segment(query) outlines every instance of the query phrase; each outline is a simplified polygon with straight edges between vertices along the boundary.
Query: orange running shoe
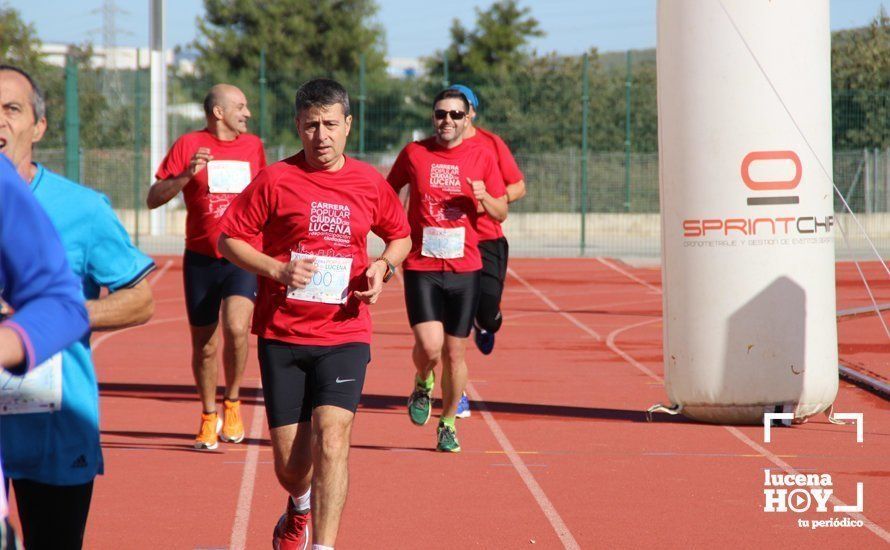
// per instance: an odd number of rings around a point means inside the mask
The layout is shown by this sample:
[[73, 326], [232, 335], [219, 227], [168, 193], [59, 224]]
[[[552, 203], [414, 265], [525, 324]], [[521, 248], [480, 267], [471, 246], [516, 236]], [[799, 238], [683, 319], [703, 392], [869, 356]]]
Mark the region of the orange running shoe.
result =
[[194, 449], [205, 450], [215, 450], [218, 446], [218, 433], [222, 426], [222, 421], [216, 412], [208, 414], [201, 413], [201, 423], [200, 430], [196, 438], [194, 445]]
[[235, 443], [239, 443], [243, 440], [245, 435], [243, 424], [240, 413], [240, 401], [234, 401], [224, 400], [224, 417], [220, 438], [224, 441]]

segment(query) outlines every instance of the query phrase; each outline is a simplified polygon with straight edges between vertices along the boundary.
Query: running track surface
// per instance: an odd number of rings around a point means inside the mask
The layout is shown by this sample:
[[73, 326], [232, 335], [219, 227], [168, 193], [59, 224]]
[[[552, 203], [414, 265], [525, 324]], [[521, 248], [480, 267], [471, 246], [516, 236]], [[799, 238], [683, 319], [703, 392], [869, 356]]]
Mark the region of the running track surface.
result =
[[[829, 424], [823, 415], [795, 428], [774, 429], [771, 444], [763, 443], [762, 428], [704, 425], [661, 414], [647, 423], [643, 410], [666, 399], [662, 379], [660, 271], [653, 267], [634, 267], [615, 260], [513, 259], [504, 300], [505, 324], [491, 357], [468, 351], [473, 417], [458, 423], [462, 454], [435, 454], [435, 421], [421, 428], [409, 424], [404, 405], [412, 385], [411, 338], [398, 281], [390, 284], [374, 309], [375, 341], [363, 399], [353, 432], [350, 490], [337, 548], [556, 548], [701, 547], [872, 548], [890, 545], [890, 403], [842, 380], [835, 411], [864, 413], [864, 442], [857, 444], [854, 427]], [[215, 452], [198, 452], [191, 449], [200, 414], [189, 365], [189, 342], [181, 289], [181, 266], [177, 258], [157, 258], [162, 269], [151, 278], [157, 307], [152, 322], [142, 327], [93, 336], [101, 392], [102, 434], [107, 474], [97, 479], [85, 548], [98, 549], [139, 548], [269, 548], [272, 530], [286, 499], [274, 477], [255, 352], [252, 348], [242, 398], [247, 439], [240, 445], [222, 444]], [[849, 517], [841, 513], [764, 513], [763, 470], [831, 474], [836, 497], [844, 504], [855, 504], [857, 481], [864, 486], [863, 528], [799, 528], [798, 521]], [[887, 373], [888, 340], [875, 314], [839, 321], [841, 359]], [[838, 310], [870, 304], [853, 265], [838, 265]], [[864, 266], [879, 302], [890, 302], [890, 279], [877, 263]]]

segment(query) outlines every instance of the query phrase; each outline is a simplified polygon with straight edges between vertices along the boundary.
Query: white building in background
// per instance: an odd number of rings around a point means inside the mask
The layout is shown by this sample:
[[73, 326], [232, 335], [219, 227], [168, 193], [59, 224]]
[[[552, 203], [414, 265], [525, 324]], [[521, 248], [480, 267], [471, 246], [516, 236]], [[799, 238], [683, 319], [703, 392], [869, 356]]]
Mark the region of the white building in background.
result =
[[[126, 70], [136, 69], [138, 61], [138, 67], [142, 69], [148, 69], [150, 62], [150, 48], [123, 47], [105, 48], [94, 44], [91, 65], [95, 69], [104, 68]], [[67, 53], [70, 45], [55, 43], [43, 43], [40, 48], [44, 59], [49, 64], [60, 67], [64, 66]], [[168, 66], [175, 66], [177, 71], [182, 74], [193, 74], [195, 69], [194, 61], [175, 54], [174, 50], [166, 50], [165, 60]]]
[[387, 72], [391, 77], [400, 78], [411, 78], [423, 76], [426, 73], [421, 58], [393, 57], [386, 58], [387, 68]]

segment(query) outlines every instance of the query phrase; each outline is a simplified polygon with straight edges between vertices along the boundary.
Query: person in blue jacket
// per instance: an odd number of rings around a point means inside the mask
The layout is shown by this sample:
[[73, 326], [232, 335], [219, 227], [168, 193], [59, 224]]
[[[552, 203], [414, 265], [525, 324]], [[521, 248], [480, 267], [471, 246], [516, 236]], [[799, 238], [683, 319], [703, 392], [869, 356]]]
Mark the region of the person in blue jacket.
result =
[[[88, 319], [78, 281], [70, 269], [58, 234], [50, 221], [6, 157], [0, 154], [0, 369], [0, 376], [12, 386], [53, 355], [80, 338], [88, 332]], [[8, 510], [4, 487], [0, 483], [0, 550], [18, 548], [15, 534], [8, 524]], [[6, 144], [0, 139], [0, 150]]]
[[[155, 267], [154, 262], [134, 247], [105, 196], [62, 177], [32, 161], [32, 150], [47, 129], [43, 93], [28, 73], [16, 67], [0, 64], [0, 144], [47, 214], [60, 235], [70, 266], [81, 285], [92, 330], [107, 330], [146, 323], [153, 313], [152, 292], [145, 278]], [[45, 391], [41, 403], [49, 412], [44, 412], [35, 406], [21, 410], [19, 414], [4, 414], [0, 406], [0, 451], [7, 478], [12, 479], [25, 545], [30, 550], [44, 548], [81, 549], [92, 493], [94, 477], [103, 472], [99, 427], [98, 389], [88, 335], [66, 349], [49, 366], [61, 371], [61, 397]], [[101, 287], [107, 288], [109, 293], [100, 298]], [[43, 381], [44, 390], [51, 385]]]

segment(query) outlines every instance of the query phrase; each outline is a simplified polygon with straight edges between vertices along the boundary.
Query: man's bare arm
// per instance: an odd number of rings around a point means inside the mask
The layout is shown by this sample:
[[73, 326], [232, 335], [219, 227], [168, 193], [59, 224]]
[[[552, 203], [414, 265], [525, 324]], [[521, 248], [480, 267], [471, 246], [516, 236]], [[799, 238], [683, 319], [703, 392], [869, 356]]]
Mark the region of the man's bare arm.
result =
[[95, 300], [87, 300], [86, 305], [92, 330], [111, 330], [143, 324], [150, 319], [154, 311], [153, 294], [147, 281], [143, 280], [131, 288], [121, 289]]
[[506, 185], [506, 193], [508, 204], [518, 200], [523, 198], [526, 194], [526, 186], [524, 180], [519, 181], [511, 184]]

